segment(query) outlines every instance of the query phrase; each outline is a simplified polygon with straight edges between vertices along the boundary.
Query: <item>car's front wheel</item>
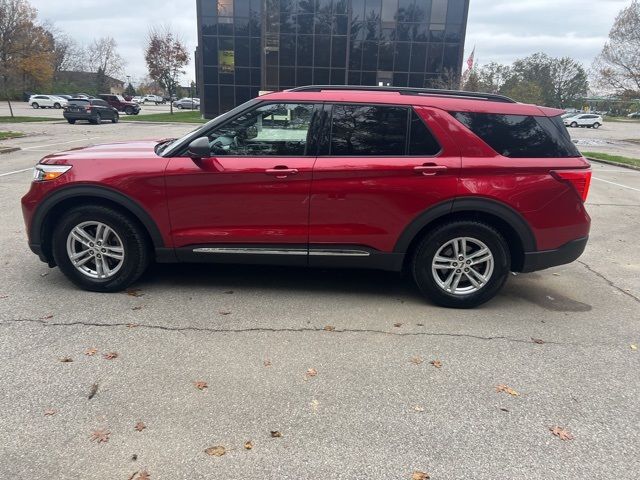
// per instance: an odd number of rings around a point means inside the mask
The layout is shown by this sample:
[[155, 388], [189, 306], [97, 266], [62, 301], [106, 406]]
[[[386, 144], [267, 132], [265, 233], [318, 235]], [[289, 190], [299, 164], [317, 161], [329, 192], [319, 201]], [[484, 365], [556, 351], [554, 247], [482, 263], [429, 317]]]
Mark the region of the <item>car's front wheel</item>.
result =
[[38, 109], [39, 108], [39, 104], [37, 102], [33, 102], [32, 104], [32, 108], [34, 109]]
[[418, 287], [423, 294], [438, 305], [456, 308], [471, 308], [481, 305], [495, 296], [504, 285], [510, 270], [510, 258], [508, 246], [501, 234], [489, 225], [474, 221], [456, 221], [438, 227], [423, 238], [415, 251], [412, 261], [413, 276]]
[[597, 129], [602, 125], [597, 122], [593, 124], [593, 128], [596, 129]]
[[125, 289], [140, 277], [150, 262], [150, 255], [145, 233], [138, 224], [129, 217], [120, 212], [104, 206], [83, 206], [72, 209], [64, 215], [54, 230], [52, 247], [54, 259], [61, 270], [73, 283], [86, 290], [102, 292], [112, 292]]
[[132, 115], [133, 113], [133, 108], [131, 107], [126, 107], [124, 112], [125, 112], [126, 115]]
[[575, 128], [579, 125], [578, 124], [577, 122], [573, 122], [569, 125], [573, 128]]

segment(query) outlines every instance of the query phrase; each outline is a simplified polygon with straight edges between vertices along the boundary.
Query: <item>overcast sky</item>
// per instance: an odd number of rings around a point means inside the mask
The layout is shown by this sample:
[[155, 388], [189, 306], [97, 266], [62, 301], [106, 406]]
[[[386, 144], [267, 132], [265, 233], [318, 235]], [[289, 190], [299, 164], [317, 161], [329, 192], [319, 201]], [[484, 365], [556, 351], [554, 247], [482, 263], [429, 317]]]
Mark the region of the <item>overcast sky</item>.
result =
[[[475, 44], [477, 60], [482, 64], [492, 61], [509, 63], [516, 59], [542, 50], [553, 56], [570, 56], [582, 62], [588, 67], [602, 48], [617, 12], [630, 4], [631, 0], [471, 0], [467, 34], [465, 60]], [[197, 43], [195, 0], [30, 0], [31, 4], [38, 9], [41, 20], [48, 20], [82, 44], [87, 44], [95, 37], [112, 36], [118, 43], [120, 52], [127, 61], [126, 72], [136, 82], [147, 74], [143, 53], [145, 37], [150, 24], [170, 24], [182, 37], [192, 54]], [[193, 59], [184, 82], [195, 78]]]

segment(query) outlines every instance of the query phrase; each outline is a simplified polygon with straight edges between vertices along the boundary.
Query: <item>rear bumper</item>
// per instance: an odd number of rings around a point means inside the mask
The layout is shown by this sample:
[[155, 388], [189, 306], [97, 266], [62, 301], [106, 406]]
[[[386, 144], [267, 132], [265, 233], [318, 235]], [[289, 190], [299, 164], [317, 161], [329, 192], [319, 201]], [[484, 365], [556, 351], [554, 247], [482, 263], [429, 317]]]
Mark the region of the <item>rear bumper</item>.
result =
[[524, 273], [541, 270], [555, 266], [571, 263], [581, 256], [584, 251], [589, 237], [584, 237], [567, 243], [557, 249], [535, 252], [525, 252], [524, 257], [524, 263], [521, 271]]

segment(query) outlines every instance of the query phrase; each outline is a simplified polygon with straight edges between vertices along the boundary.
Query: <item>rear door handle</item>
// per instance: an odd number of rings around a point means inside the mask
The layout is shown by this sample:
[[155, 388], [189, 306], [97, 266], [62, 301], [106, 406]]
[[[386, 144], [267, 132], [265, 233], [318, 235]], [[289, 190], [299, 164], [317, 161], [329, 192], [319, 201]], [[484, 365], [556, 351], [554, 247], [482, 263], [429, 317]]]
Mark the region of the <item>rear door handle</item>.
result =
[[268, 175], [274, 176], [277, 178], [285, 178], [291, 175], [294, 175], [298, 173], [298, 169], [290, 168], [283, 166], [277, 166], [271, 169], [266, 169], [265, 172]]
[[430, 165], [427, 164], [414, 167], [414, 171], [425, 176], [433, 176], [446, 171], [447, 167], [445, 166], [432, 164]]

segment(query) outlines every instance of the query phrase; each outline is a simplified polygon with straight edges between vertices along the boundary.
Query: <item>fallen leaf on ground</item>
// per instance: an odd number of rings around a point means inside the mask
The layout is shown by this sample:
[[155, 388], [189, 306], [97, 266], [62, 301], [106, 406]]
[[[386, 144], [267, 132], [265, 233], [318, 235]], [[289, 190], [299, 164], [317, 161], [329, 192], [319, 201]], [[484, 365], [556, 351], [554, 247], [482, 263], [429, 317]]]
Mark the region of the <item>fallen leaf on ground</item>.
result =
[[146, 425], [141, 421], [139, 421], [135, 424], [134, 429], [136, 430], [139, 432], [140, 432], [146, 428]]
[[49, 275], [49, 273], [47, 272], [43, 273], [40, 274], [41, 277], [45, 277]]
[[117, 352], [109, 352], [105, 354], [103, 354], [103, 358], [107, 359], [108, 360], [112, 360], [118, 358], [118, 356], [119, 356]]
[[137, 475], [138, 471], [135, 471], [133, 474], [132, 473], [128, 479], [129, 480], [133, 480], [136, 475]]
[[140, 310], [144, 307], [142, 306], [135, 306], [130, 309], [134, 311]]
[[42, 320], [48, 320], [53, 318], [55, 316], [50, 314], [51, 315], [47, 315], [40, 318]]
[[549, 429], [553, 435], [557, 436], [558, 437], [562, 440], [564, 441], [568, 440], [572, 440], [575, 438], [574, 437], [568, 430], [558, 426], [554, 426], [556, 427], [550, 427]]
[[126, 291], [127, 295], [135, 297], [139, 297], [144, 296], [144, 293], [142, 293], [141, 289], [129, 289], [127, 290]]
[[105, 429], [98, 429], [94, 431], [93, 431], [91, 435], [91, 441], [96, 441], [99, 443], [105, 442], [104, 443], [108, 442], [110, 434], [110, 432]]
[[271, 367], [272, 365], [272, 364], [271, 360], [267, 359], [265, 359], [263, 363], [264, 366], [267, 367]]
[[506, 408], [502, 407], [499, 409], [504, 412], [508, 412], [510, 411]]
[[95, 383], [91, 386], [90, 391], [88, 397], [89, 401], [90, 400], [94, 397], [98, 390], [98, 383]]
[[137, 461], [138, 458], [137, 454], [133, 454], [131, 457], [132, 462], [133, 461]]
[[502, 384], [497, 386], [496, 387], [496, 392], [501, 393], [499, 392], [504, 392], [509, 394], [510, 395], [515, 397], [520, 395], [517, 391], [506, 385]]
[[227, 311], [219, 311], [218, 313], [221, 315], [225, 316], [228, 315], [229, 315], [233, 312]]
[[219, 457], [223, 456], [226, 452], [226, 450], [224, 446], [214, 446], [206, 449], [205, 452], [207, 455]]
[[417, 323], [416, 325], [422, 327], [425, 325], [421, 323]]
[[412, 363], [418, 365], [422, 363], [423, 363], [424, 359], [420, 356], [415, 356], [410, 359], [411, 364]]
[[310, 404], [312, 411], [315, 415], [317, 413], [319, 405], [319, 401], [317, 399], [313, 399], [311, 403]]
[[425, 473], [427, 472], [418, 471], [414, 471], [411, 478], [413, 480], [429, 480], [430, 478], [429, 474]]
[[630, 348], [633, 350], [637, 350], [638, 348], [638, 346], [634, 344], [630, 345]]
[[253, 448], [253, 444], [251, 440], [244, 442], [244, 448], [247, 450], [251, 450]]
[[531, 341], [532, 339], [533, 343], [540, 344], [544, 344], [545, 342], [544, 340], [531, 337]]
[[233, 294], [234, 292], [233, 290], [229, 290], [224, 292], [226, 294]]
[[51, 416], [55, 415], [58, 411], [55, 409], [48, 409], [44, 411], [44, 415], [47, 416]]
[[314, 377], [318, 374], [317, 370], [313, 368], [310, 368], [306, 371], [305, 376], [307, 378]]
[[126, 325], [128, 329], [129, 328], [135, 328], [139, 326], [139, 324], [134, 323], [130, 323]]
[[68, 363], [73, 362], [73, 359], [69, 357], [63, 357], [58, 360], [63, 363]]
[[0, 295], [0, 299], [5, 299], [9, 297], [9, 295], [2, 295], [1, 297]]
[[326, 331], [332, 332], [335, 331], [335, 327], [331, 325], [326, 325], [324, 328], [325, 332]]
[[399, 322], [398, 323], [394, 323], [394, 325], [393, 326], [397, 328], [401, 327], [404, 324]]
[[92, 356], [96, 354], [98, 350], [97, 349], [92, 347], [93, 348], [87, 348], [84, 352], [84, 354], [88, 356]]
[[440, 360], [433, 360], [429, 362], [432, 365], [436, 368], [441, 368], [443, 364], [442, 363]]
[[146, 470], [144, 470], [139, 473], [137, 479], [135, 480], [150, 480], [151, 476]]
[[202, 391], [203, 390], [206, 388], [208, 388], [208, 386], [207, 382], [201, 381], [195, 381], [194, 383], [193, 381], [195, 388], [196, 388]]
[[282, 433], [281, 432], [276, 430], [277, 431], [270, 431], [270, 433], [271, 437], [275, 438], [279, 438], [282, 437]]
[[560, 276], [560, 274], [558, 273], [554, 273], [551, 275], [556, 276]]
[[414, 410], [418, 412], [423, 412], [425, 410], [424, 407], [417, 405], [415, 407], [414, 405]]

